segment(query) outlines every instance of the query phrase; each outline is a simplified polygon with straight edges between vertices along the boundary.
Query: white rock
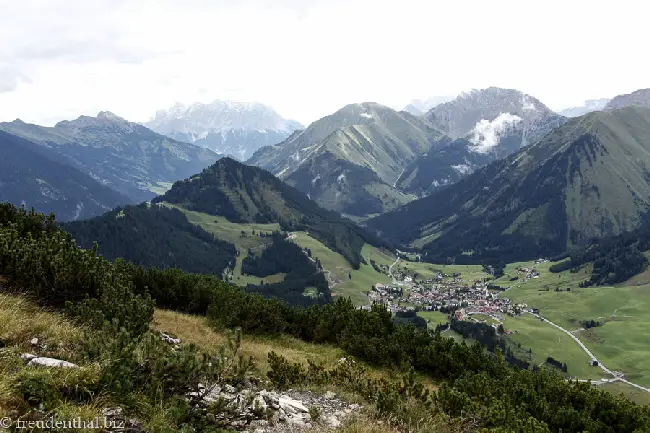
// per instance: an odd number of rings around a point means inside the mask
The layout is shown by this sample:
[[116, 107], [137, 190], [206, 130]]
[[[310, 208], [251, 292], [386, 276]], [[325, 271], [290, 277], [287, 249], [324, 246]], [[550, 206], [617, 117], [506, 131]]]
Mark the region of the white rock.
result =
[[301, 402], [288, 397], [279, 397], [279, 404], [283, 409], [287, 410], [287, 408], [291, 408], [292, 410], [297, 412], [308, 413], [308, 410]]
[[336, 397], [336, 395], [335, 393], [331, 391], [327, 391], [324, 395], [325, 398], [328, 399], [332, 399]]
[[179, 345], [181, 342], [181, 340], [177, 338], [174, 338], [167, 334], [163, 332], [161, 332], [161, 337], [163, 340], [169, 344], [174, 345]]
[[329, 426], [333, 428], [338, 428], [341, 424], [341, 423], [338, 418], [333, 415], [332, 415], [325, 417], [325, 423]]
[[38, 358], [38, 356], [33, 354], [27, 353], [25, 353], [20, 355], [21, 359], [22, 359], [25, 361], [30, 361], [35, 358]]
[[266, 411], [267, 407], [267, 404], [265, 400], [261, 395], [257, 395], [253, 400], [251, 407], [258, 410]]
[[37, 357], [29, 360], [28, 366], [32, 366], [37, 365], [49, 367], [60, 367], [67, 368], [78, 367], [75, 364], [65, 361], [52, 358], [42, 357]]
[[39, 343], [39, 339], [37, 338], [32, 338], [30, 342], [32, 346], [38, 346]]

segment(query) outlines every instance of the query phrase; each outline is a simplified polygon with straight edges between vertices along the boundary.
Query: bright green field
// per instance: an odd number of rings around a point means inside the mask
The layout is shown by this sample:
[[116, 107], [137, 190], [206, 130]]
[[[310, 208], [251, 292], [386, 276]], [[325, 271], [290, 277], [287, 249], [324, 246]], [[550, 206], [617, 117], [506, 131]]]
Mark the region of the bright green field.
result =
[[[377, 283], [390, 283], [391, 279], [385, 274], [377, 272], [370, 264], [370, 258], [379, 264], [389, 266], [395, 261], [394, 257], [389, 253], [378, 249], [368, 244], [363, 247], [362, 254], [367, 263], [361, 265], [359, 270], [353, 270], [351, 265], [344, 257], [330, 249], [319, 241], [313, 238], [304, 232], [293, 232], [294, 237], [293, 241], [302, 247], [311, 249], [313, 258], [319, 258], [325, 270], [331, 273], [329, 279], [335, 283], [331, 290], [333, 295], [338, 296], [350, 297], [356, 306], [367, 305], [369, 301], [365, 293], [371, 290], [373, 285]], [[350, 273], [352, 278], [348, 278]]]
[[219, 239], [229, 242], [235, 245], [240, 254], [237, 258], [235, 267], [232, 273], [232, 282], [238, 285], [258, 284], [262, 281], [269, 283], [279, 282], [283, 280], [286, 275], [282, 273], [268, 276], [263, 279], [255, 276], [243, 275], [241, 272], [242, 262], [244, 258], [248, 256], [248, 249], [254, 249], [257, 254], [268, 244], [268, 240], [259, 236], [259, 233], [271, 234], [272, 232], [281, 230], [279, 224], [275, 223], [268, 224], [248, 223], [235, 223], [229, 222], [226, 218], [188, 210], [172, 204], [164, 203], [164, 205], [175, 208], [183, 212], [191, 223], [199, 226]]
[[[530, 307], [536, 307], [544, 317], [571, 331], [580, 328], [582, 321], [592, 319], [604, 322], [602, 326], [579, 332], [575, 334], [594, 354], [603, 363], [611, 370], [624, 372], [628, 380], [647, 387], [650, 386], [650, 341], [647, 337], [650, 333], [650, 285], [625, 285], [614, 287], [601, 287], [579, 288], [578, 284], [586, 278], [585, 270], [580, 270], [577, 274], [566, 271], [560, 274], [554, 274], [549, 271], [550, 262], [537, 266], [541, 277], [524, 283], [518, 280], [514, 286], [502, 294], [515, 302], [526, 303]], [[527, 329], [533, 350], [548, 350], [541, 336], [549, 326], [540, 323], [539, 329]], [[562, 348], [578, 347], [575, 343], [568, 340]], [[509, 265], [506, 269], [506, 274], [515, 275], [509, 268], [515, 265]], [[572, 289], [568, 291], [556, 292], [554, 288]], [[499, 284], [505, 286], [504, 277]], [[548, 287], [551, 291], [539, 291]], [[639, 284], [638, 278], [634, 283]]]
[[460, 273], [463, 280], [469, 282], [478, 279], [488, 278], [490, 274], [484, 273], [481, 265], [441, 265], [424, 262], [420, 262], [408, 261], [401, 259], [398, 265], [393, 268], [393, 272], [405, 271], [410, 275], [417, 273], [417, 280], [421, 280], [436, 277], [439, 271], [449, 275], [456, 273]]
[[448, 323], [449, 319], [447, 314], [436, 311], [432, 311], [428, 312], [426, 311], [422, 311], [417, 313], [417, 315], [427, 320], [429, 328], [435, 328], [437, 324], [441, 324]]
[[[589, 367], [588, 362], [591, 358], [581, 349], [579, 345], [566, 334], [556, 328], [544, 323], [530, 314], [524, 314], [517, 317], [510, 317], [506, 316], [503, 324], [505, 331], [513, 331], [514, 333], [507, 337], [511, 341], [522, 346], [522, 351], [518, 351], [519, 357], [539, 366], [545, 363], [546, 359], [550, 356], [561, 362], [566, 363], [568, 368], [568, 375], [582, 379], [590, 379], [595, 380], [606, 376], [599, 367]], [[528, 358], [526, 352], [528, 348], [532, 348], [532, 359]]]
[[641, 405], [650, 405], [650, 393], [645, 392], [622, 382], [613, 382], [608, 384], [599, 385], [598, 388], [604, 390], [611, 392], [613, 394], [618, 395], [622, 394], [631, 400]]

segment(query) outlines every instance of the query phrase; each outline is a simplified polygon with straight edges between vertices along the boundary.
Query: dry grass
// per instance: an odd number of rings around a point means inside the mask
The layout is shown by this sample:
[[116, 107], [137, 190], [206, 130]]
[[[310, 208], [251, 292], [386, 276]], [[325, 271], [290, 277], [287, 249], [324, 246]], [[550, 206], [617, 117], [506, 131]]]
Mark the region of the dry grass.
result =
[[[340, 358], [349, 356], [342, 350], [330, 345], [308, 343], [298, 339], [286, 336], [269, 337], [265, 336], [244, 335], [242, 346], [242, 351], [245, 356], [252, 356], [258, 373], [265, 376], [268, 370], [268, 353], [273, 351], [285, 357], [289, 362], [307, 364], [308, 360], [330, 366], [335, 364]], [[213, 329], [204, 317], [191, 315], [165, 310], [156, 310], [152, 325], [153, 329], [170, 333], [187, 343], [193, 343], [205, 350], [218, 350], [226, 339], [226, 335]], [[368, 374], [372, 377], [394, 380], [399, 376], [392, 370], [368, 367]], [[432, 391], [439, 387], [428, 377], [422, 376], [418, 378]]]
[[[20, 353], [28, 352], [43, 356], [48, 356], [68, 360], [73, 356], [83, 334], [82, 330], [65, 319], [61, 314], [44, 310], [26, 297], [0, 293], [0, 339], [6, 347], [0, 351], [0, 416], [10, 416], [15, 410], [24, 411], [24, 402], [20, 396], [16, 395], [15, 387], [19, 377], [24, 368], [23, 362], [19, 357]], [[39, 345], [44, 344], [45, 348], [31, 346], [30, 341], [35, 337], [39, 339]], [[67, 371], [63, 373], [73, 374]]]
[[55, 352], [80, 342], [83, 332], [80, 328], [75, 326], [64, 318], [61, 314], [45, 310], [27, 298], [22, 296], [0, 293], [0, 339], [9, 347], [13, 347], [27, 351], [34, 351], [30, 344], [31, 339], [35, 337], [39, 339], [39, 344], [46, 344], [49, 352]]
[[[242, 346], [242, 354], [246, 356], [252, 356], [255, 361], [256, 367], [260, 373], [265, 374], [268, 370], [267, 356], [269, 352], [274, 351], [284, 356], [288, 361], [302, 363], [306, 365], [308, 360], [328, 364], [332, 364], [342, 357], [346, 356], [342, 350], [326, 345], [309, 344], [297, 339], [285, 336], [274, 337], [274, 338], [250, 335], [244, 335]], [[152, 325], [153, 329], [170, 333], [179, 338], [186, 343], [193, 343], [205, 350], [218, 350], [226, 339], [226, 334], [217, 331], [212, 328], [204, 317], [189, 315], [166, 310], [156, 310]]]

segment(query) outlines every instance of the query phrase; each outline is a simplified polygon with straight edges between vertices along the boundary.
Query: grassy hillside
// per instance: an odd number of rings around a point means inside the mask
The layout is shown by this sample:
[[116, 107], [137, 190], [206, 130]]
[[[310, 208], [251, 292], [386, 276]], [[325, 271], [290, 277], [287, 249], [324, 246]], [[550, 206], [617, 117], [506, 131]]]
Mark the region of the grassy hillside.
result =
[[611, 112], [596, 112], [571, 120], [538, 142], [503, 160], [492, 163], [440, 192], [408, 204], [394, 211], [368, 221], [368, 225], [396, 242], [421, 246], [428, 260], [445, 262], [450, 257], [461, 263], [480, 262], [489, 258], [506, 262], [558, 254], [573, 246], [586, 244], [593, 238], [616, 234], [638, 227], [650, 201], [650, 185], [647, 180], [650, 163], [650, 109], [629, 107]]
[[363, 245], [362, 254], [366, 262], [356, 269], [342, 256], [336, 253], [305, 232], [294, 232], [293, 241], [304, 248], [309, 248], [312, 252], [312, 257], [318, 258], [327, 274], [333, 296], [350, 297], [356, 306], [369, 305], [368, 299], [364, 292], [370, 291], [373, 285], [377, 283], [388, 283], [392, 280], [387, 274], [378, 272], [371, 264], [371, 259], [378, 265], [390, 266], [394, 261], [393, 255], [389, 252], [375, 247], [369, 244]]

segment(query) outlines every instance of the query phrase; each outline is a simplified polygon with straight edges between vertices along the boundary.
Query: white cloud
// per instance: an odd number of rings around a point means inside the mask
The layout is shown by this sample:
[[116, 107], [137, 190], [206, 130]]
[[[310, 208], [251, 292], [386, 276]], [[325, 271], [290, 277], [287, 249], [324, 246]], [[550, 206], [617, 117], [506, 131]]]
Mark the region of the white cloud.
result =
[[[271, 105], [281, 114], [306, 124], [352, 102], [375, 101], [391, 106], [403, 106], [415, 97], [455, 94], [464, 89], [494, 86], [516, 88], [532, 95], [551, 107], [578, 105], [585, 99], [628, 92], [650, 86], [648, 57], [641, 55], [647, 35], [645, 22], [650, 6], [645, 2], [622, 0], [612, 7], [603, 2], [582, 0], [524, 3], [511, 0], [461, 0], [453, 2], [422, 0], [381, 1], [367, 0], [0, 0], [0, 120], [21, 119], [44, 123], [107, 109], [131, 120], [145, 121], [158, 110], [178, 102], [188, 103], [224, 99], [261, 102]], [[507, 44], [496, 56], [493, 47], [502, 47]]]
[[502, 134], [507, 131], [513, 126], [522, 121], [522, 117], [508, 113], [502, 113], [492, 121], [483, 119], [477, 123], [473, 131], [473, 135], [470, 139], [470, 142], [474, 144], [472, 150], [481, 153], [486, 153], [492, 148], [499, 144]]

